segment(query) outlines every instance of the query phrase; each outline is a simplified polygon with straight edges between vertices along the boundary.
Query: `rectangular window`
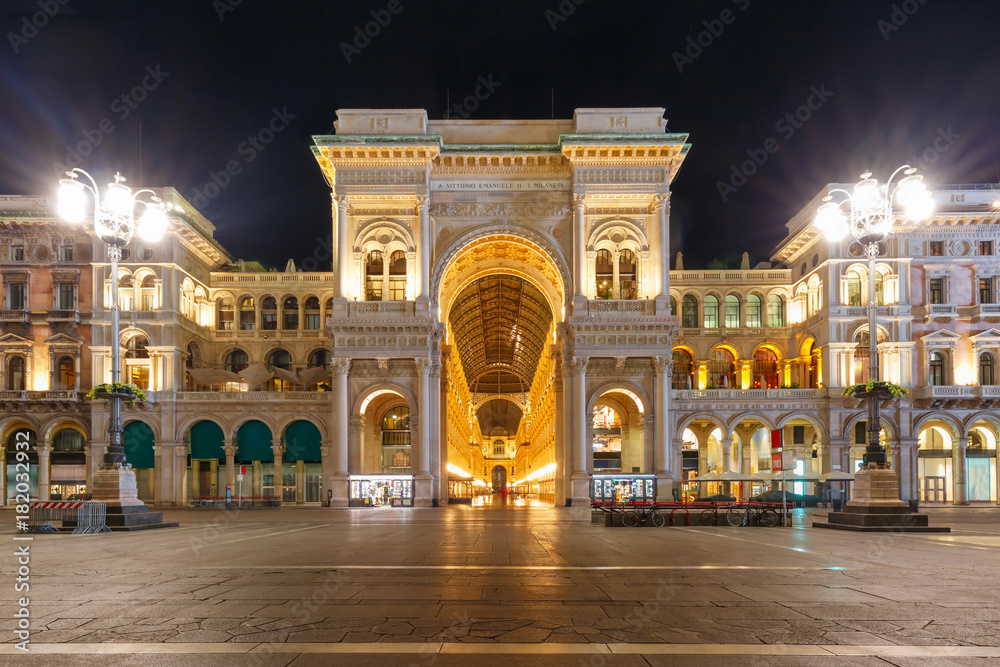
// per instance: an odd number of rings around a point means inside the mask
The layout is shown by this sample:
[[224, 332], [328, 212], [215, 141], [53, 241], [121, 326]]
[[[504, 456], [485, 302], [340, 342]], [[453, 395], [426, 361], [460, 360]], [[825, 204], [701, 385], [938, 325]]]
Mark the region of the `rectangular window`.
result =
[[930, 241], [928, 244], [928, 256], [944, 256], [943, 247], [943, 241]]
[[24, 261], [24, 245], [12, 245], [10, 248], [10, 261], [15, 262], [20, 262]]
[[305, 330], [320, 330], [320, 314], [308, 314], [308, 312], [305, 316]]
[[8, 308], [14, 310], [27, 310], [27, 283], [10, 283], [7, 288], [8, 304]]
[[389, 300], [394, 301], [405, 301], [405, 292], [406, 282], [405, 277], [399, 278], [392, 278], [391, 276], [389, 284]]
[[141, 295], [141, 310], [145, 311], [154, 310], [154, 294], [144, 291]]
[[59, 262], [73, 262], [73, 247], [68, 245], [59, 246]]
[[933, 278], [929, 280], [928, 293], [928, 304], [944, 304], [944, 278]]
[[994, 303], [993, 278], [987, 278], [985, 279], [979, 279], [978, 283], [979, 299], [979, 303], [984, 304], [990, 304]]
[[980, 241], [979, 246], [979, 254], [985, 256], [993, 256], [993, 241]]
[[793, 444], [805, 444], [805, 425], [793, 425]]
[[757, 328], [761, 327], [761, 307], [760, 300], [754, 297], [747, 300], [747, 326], [751, 328]]
[[59, 283], [57, 287], [57, 308], [61, 310], [73, 310], [76, 308], [75, 301], [75, 285], [71, 283]]
[[867, 444], [867, 426], [866, 422], [858, 422], [855, 426], [855, 444], [862, 445]]

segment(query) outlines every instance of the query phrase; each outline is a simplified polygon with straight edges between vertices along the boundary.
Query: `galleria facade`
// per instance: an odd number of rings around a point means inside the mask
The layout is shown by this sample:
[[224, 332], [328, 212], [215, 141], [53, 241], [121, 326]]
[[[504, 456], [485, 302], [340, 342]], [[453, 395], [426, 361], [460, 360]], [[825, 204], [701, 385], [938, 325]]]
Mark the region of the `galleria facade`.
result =
[[[709, 472], [767, 473], [771, 465], [771, 432], [780, 431], [800, 473], [853, 472], [865, 447], [867, 412], [859, 400], [840, 395], [844, 387], [868, 379], [868, 265], [855, 242], [826, 242], [812, 221], [829, 184], [787, 223], [787, 234], [767, 262], [737, 269], [687, 270], [669, 257], [670, 189], [690, 147], [686, 135], [666, 133], [663, 109], [578, 109], [571, 120], [513, 121], [429, 120], [424, 110], [340, 110], [334, 136], [315, 136], [312, 151], [331, 191], [333, 271], [270, 270], [233, 259], [214, 238], [214, 226], [171, 187], [157, 190], [172, 213], [167, 238], [156, 246], [133, 242], [114, 277], [94, 234], [58, 220], [47, 196], [0, 196], [0, 405], [3, 500], [13, 496], [13, 442], [24, 432], [32, 443], [32, 494], [44, 500], [87, 491], [107, 443], [107, 405], [82, 396], [94, 384], [110, 380], [111, 335], [120, 335], [124, 379], [148, 389], [146, 401], [124, 411], [126, 454], [138, 477], [141, 497], [160, 506], [181, 505], [194, 497], [233, 495], [276, 497], [296, 504], [426, 506], [462, 502], [503, 486], [536, 501], [579, 507], [612, 492], [667, 500], [715, 491], [690, 481]], [[998, 364], [1000, 360], [1000, 232], [995, 185], [932, 185], [936, 214], [920, 225], [898, 220], [875, 269], [881, 375], [911, 391], [883, 406], [881, 430], [904, 498], [931, 503], [998, 503]], [[110, 331], [111, 280], [119, 282], [122, 331]], [[765, 481], [739, 489], [744, 496], [767, 487]]]

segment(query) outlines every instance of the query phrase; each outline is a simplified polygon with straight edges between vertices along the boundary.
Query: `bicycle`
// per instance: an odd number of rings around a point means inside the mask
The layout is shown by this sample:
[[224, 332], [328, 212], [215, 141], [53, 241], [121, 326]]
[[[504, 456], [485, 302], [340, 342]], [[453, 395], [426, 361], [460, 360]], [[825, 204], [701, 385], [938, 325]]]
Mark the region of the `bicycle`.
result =
[[728, 524], [732, 526], [745, 526], [751, 524], [751, 514], [754, 520], [760, 525], [771, 527], [775, 526], [779, 523], [780, 519], [779, 515], [771, 509], [764, 507], [752, 505], [747, 505], [744, 509], [732, 508], [726, 513], [726, 519]]
[[707, 509], [702, 512], [699, 519], [701, 525], [706, 526], [711, 526], [718, 525], [719, 521], [719, 512], [718, 507], [713, 505], [712, 509]]
[[638, 507], [623, 512], [622, 520], [622, 524], [627, 527], [634, 527], [638, 525], [643, 524], [648, 520], [655, 527], [663, 527], [666, 522], [664, 516], [652, 507]]

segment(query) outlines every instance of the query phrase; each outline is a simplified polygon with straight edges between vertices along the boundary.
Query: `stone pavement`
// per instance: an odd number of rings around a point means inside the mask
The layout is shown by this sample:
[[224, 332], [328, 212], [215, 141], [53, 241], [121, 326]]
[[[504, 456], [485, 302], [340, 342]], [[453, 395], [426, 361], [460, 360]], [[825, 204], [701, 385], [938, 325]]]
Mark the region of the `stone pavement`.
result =
[[[931, 523], [952, 525], [952, 534], [854, 534], [809, 528], [816, 511], [799, 510], [795, 528], [672, 527], [662, 528], [610, 528], [590, 523], [589, 511], [540, 507], [480, 508], [454, 506], [434, 509], [361, 509], [285, 508], [227, 512], [220, 510], [165, 510], [164, 521], [180, 521], [181, 528], [131, 534], [37, 535], [31, 542], [31, 655], [14, 650], [14, 558], [1, 561], [0, 664], [74, 665], [454, 665], [470, 663], [516, 665], [881, 665], [1000, 664], [1000, 511], [996, 508], [931, 509]], [[13, 513], [0, 511], [0, 538], [14, 546]]]

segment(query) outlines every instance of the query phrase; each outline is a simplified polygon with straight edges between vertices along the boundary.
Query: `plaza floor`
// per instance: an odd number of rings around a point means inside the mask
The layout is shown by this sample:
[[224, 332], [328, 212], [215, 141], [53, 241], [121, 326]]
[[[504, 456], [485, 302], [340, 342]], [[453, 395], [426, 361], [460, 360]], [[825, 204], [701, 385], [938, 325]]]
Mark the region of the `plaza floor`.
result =
[[[11, 545], [0, 565], [0, 664], [89, 665], [477, 665], [997, 665], [1000, 660], [1000, 510], [993, 508], [930, 509], [931, 525], [951, 525], [951, 534], [864, 534], [812, 529], [811, 520], [825, 512], [799, 509], [795, 528], [711, 527], [611, 528], [591, 523], [589, 510], [496, 506], [423, 509], [368, 509], [278, 508], [228, 512], [208, 509], [165, 510], [164, 518], [182, 527], [129, 534], [36, 535], [30, 543], [31, 654], [14, 649], [16, 560]], [[13, 513], [0, 511], [0, 539], [16, 546]]]

